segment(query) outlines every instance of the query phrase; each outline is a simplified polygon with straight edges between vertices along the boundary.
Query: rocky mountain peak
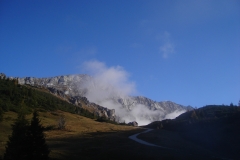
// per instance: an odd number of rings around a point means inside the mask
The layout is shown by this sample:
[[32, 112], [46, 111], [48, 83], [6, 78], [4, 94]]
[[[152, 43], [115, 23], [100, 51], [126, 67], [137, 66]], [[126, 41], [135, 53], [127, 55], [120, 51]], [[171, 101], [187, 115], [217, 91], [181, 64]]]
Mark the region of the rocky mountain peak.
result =
[[181, 105], [175, 103], [170, 101], [157, 102], [150, 99], [146, 97], [140, 96], [121, 96], [115, 92], [108, 93], [108, 96], [103, 96], [103, 94], [111, 90], [112, 86], [99, 87], [98, 81], [92, 77], [88, 75], [84, 74], [79, 74], [75, 75], [65, 75], [46, 78], [38, 78], [32, 77], [16, 78], [19, 84], [24, 85], [29, 85], [33, 86], [38, 87], [48, 88], [51, 93], [57, 94], [63, 97], [72, 97], [72, 100], [69, 101], [76, 104], [78, 101], [76, 97], [85, 97], [88, 99], [93, 99], [91, 95], [94, 92], [98, 92], [93, 95], [99, 97], [94, 101], [92, 103], [92, 109], [97, 111], [99, 115], [105, 115], [108, 117], [115, 117], [112, 115], [117, 115], [119, 120], [127, 122], [137, 121], [140, 125], [154, 121], [163, 119], [168, 118], [174, 118], [180, 114], [185, 112], [192, 108]]

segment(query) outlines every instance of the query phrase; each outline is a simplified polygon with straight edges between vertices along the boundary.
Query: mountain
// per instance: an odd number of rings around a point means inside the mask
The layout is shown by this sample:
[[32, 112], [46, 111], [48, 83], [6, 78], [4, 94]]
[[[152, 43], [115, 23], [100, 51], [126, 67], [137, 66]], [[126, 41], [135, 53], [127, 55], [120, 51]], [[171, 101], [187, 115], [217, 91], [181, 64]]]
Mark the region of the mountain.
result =
[[174, 119], [170, 120], [155, 121], [145, 126], [145, 127], [155, 129], [156, 132], [152, 133], [151, 137], [158, 136], [161, 130], [177, 133], [187, 141], [199, 145], [213, 153], [217, 153], [217, 157], [213, 159], [240, 159], [240, 156], [238, 152], [240, 148], [240, 127], [240, 107], [231, 105], [230, 106], [220, 105], [209, 105], [204, 107], [192, 110], [184, 113]]
[[[171, 113], [173, 111], [185, 109], [187, 110], [191, 110], [193, 108], [189, 106], [185, 107], [187, 106], [180, 105], [170, 101], [167, 101], [157, 102], [145, 97], [141, 96], [136, 96], [134, 97], [128, 97], [128, 99], [123, 99], [119, 98], [118, 101], [118, 102], [122, 104], [122, 105], [127, 107], [127, 109], [131, 110], [133, 106], [139, 104], [143, 105], [148, 106], [149, 109], [154, 111], [155, 110], [160, 110], [165, 113]], [[132, 107], [131, 105], [132, 103]]]
[[[86, 97], [89, 101], [104, 107], [102, 108], [106, 108], [103, 114], [104, 114], [108, 117], [114, 117], [117, 121], [121, 122], [125, 121], [126, 122], [136, 121], [140, 123], [140, 125], [146, 124], [155, 121], [161, 120], [166, 118], [170, 119], [174, 118], [182, 113], [192, 109], [192, 107], [180, 105], [170, 101], [158, 102], [152, 100], [148, 98], [140, 96], [131, 96], [125, 95], [121, 93], [112, 86], [90, 76], [85, 74], [79, 74], [77, 75], [65, 75], [46, 78], [39, 78], [31, 77], [17, 78], [9, 77], [13, 79], [17, 79], [19, 84], [24, 85], [30, 85], [36, 87], [43, 88], [47, 88], [51, 92], [60, 96], [64, 98], [71, 97], [69, 101], [73, 102], [74, 100], [77, 103], [78, 100], [83, 99], [80, 97]], [[95, 109], [101, 110], [100, 107], [95, 107]]]
[[153, 122], [147, 125], [148, 128], [152, 128], [156, 129], [158, 128], [162, 128], [170, 130], [187, 130], [191, 127], [195, 126], [196, 125], [203, 125], [199, 128], [205, 127], [210, 124], [214, 124], [218, 123], [225, 124], [223, 123], [231, 124], [229, 127], [238, 126], [239, 124], [240, 126], [240, 107], [232, 105], [233, 106], [221, 105], [208, 105], [203, 107], [185, 112], [174, 119], [170, 120], [168, 119], [160, 121]]
[[96, 118], [105, 117], [108, 119], [113, 121], [115, 118], [115, 110], [108, 109], [104, 107], [94, 103], [88, 101], [87, 97], [73, 96], [68, 96], [63, 92], [55, 88], [49, 87], [48, 88], [31, 85], [32, 86], [26, 85], [19, 85], [17, 78], [10, 77], [6, 77], [6, 75], [0, 72], [0, 102], [1, 106], [4, 111], [13, 111], [17, 112], [23, 109], [30, 113], [32, 109], [37, 108], [43, 109], [48, 111], [52, 111], [59, 110], [66, 111], [72, 113], [76, 113], [83, 116], [91, 118]]

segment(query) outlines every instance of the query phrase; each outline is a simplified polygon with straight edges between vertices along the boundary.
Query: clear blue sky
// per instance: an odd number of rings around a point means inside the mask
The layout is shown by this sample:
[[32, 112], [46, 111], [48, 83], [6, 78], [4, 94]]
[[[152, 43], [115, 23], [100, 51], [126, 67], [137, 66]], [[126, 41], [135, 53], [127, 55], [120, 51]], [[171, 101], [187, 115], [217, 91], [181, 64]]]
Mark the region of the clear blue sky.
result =
[[170, 100], [180, 104], [199, 107], [209, 104], [237, 104], [240, 98], [240, 0], [234, 0], [74, 0], [38, 0], [32, 1], [0, 0], [0, 72], [4, 72], [7, 76], [20, 77], [30, 76], [39, 77], [46, 77], [69, 74], [77, 74], [84, 73], [81, 68], [83, 63], [94, 60], [103, 63], [108, 67], [121, 66], [130, 76], [128, 81], [135, 83], [138, 94], [152, 99], [156, 101]]

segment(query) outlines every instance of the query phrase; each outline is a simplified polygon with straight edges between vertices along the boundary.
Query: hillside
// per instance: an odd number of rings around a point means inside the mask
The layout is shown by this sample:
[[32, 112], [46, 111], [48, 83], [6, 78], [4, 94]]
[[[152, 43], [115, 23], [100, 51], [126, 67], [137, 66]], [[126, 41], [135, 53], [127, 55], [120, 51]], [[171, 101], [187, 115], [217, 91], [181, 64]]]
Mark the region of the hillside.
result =
[[48, 90], [35, 88], [30, 86], [21, 85], [20, 86], [16, 80], [2, 79], [0, 79], [0, 106], [3, 111], [12, 111], [17, 112], [21, 111], [27, 113], [31, 113], [33, 109], [39, 109], [49, 111], [59, 110], [66, 111], [72, 113], [76, 113], [92, 118], [96, 117], [93, 113], [86, 109], [86, 105], [82, 104], [81, 107], [76, 105], [74, 105], [65, 100], [53, 95], [53, 94], [49, 93]]
[[[56, 110], [58, 111], [39, 112], [42, 125], [47, 129], [45, 132], [47, 143], [51, 150], [50, 157], [53, 159], [63, 159], [68, 158], [73, 159], [75, 154], [79, 154], [77, 150], [84, 150], [82, 147], [83, 144], [89, 146], [85, 149], [89, 149], [95, 147], [99, 147], [99, 142], [91, 142], [94, 146], [87, 144], [89, 142], [89, 138], [95, 138], [99, 135], [104, 133], [108, 134], [112, 134], [120, 132], [136, 132], [136, 128], [130, 126], [116, 125], [108, 123], [101, 123], [91, 119], [78, 115], [67, 112]], [[14, 122], [17, 117], [17, 113], [9, 111], [4, 114], [3, 120], [0, 124], [1, 131], [0, 138], [0, 157], [3, 156], [5, 150], [5, 146], [8, 139], [8, 135], [10, 135], [12, 131], [11, 130], [11, 126]], [[61, 116], [64, 116], [66, 120], [66, 130], [57, 130], [58, 121]], [[76, 138], [79, 145], [71, 141]], [[30, 113], [27, 117], [28, 120], [30, 120], [32, 116]], [[71, 155], [72, 152], [77, 152]]]
[[[116, 125], [108, 123], [101, 123], [91, 119], [82, 116], [61, 111], [53, 111], [49, 112], [40, 112], [40, 117], [42, 125], [47, 129], [45, 132], [47, 143], [51, 151], [50, 154], [50, 158], [54, 160], [60, 160], [69, 159], [73, 160], [84, 159], [151, 159], [155, 160], [162, 159], [213, 159], [214, 153], [197, 144], [189, 142], [189, 141], [177, 135], [177, 133], [168, 131], [160, 130], [153, 131], [149, 133], [152, 136], [144, 135], [140, 135], [140, 139], [146, 139], [156, 144], [161, 141], [160, 145], [164, 144], [164, 146], [174, 146], [174, 149], [164, 149], [156, 147], [151, 147], [140, 144], [128, 138], [129, 136], [143, 131], [143, 128], [127, 126]], [[4, 114], [4, 119], [0, 124], [1, 131], [0, 138], [0, 157], [4, 152], [4, 147], [8, 138], [11, 133], [11, 125], [17, 117], [17, 113], [9, 111]], [[60, 130], [56, 129], [59, 118], [64, 115], [66, 122], [66, 130]], [[155, 135], [156, 131], [160, 131], [158, 139]], [[30, 119], [32, 115], [28, 115], [27, 118]]]
[[[196, 144], [203, 147], [221, 157], [233, 159], [240, 159], [238, 152], [240, 148], [240, 108], [236, 106], [211, 105], [187, 112], [179, 116], [173, 120], [166, 120], [154, 122], [145, 127], [157, 129], [151, 136], [158, 136], [162, 129], [173, 133], [177, 133], [183, 138], [188, 141]], [[145, 140], [149, 139], [150, 134], [145, 136]], [[154, 141], [158, 144], [159, 142]]]
[[[39, 110], [41, 122], [45, 128], [45, 132], [47, 143], [51, 151], [50, 155], [51, 159], [116, 159], [116, 157], [120, 159], [214, 159], [221, 159], [226, 158], [235, 159], [239, 159], [238, 153], [240, 141], [240, 132], [239, 128], [240, 122], [239, 107], [233, 106], [208, 106], [194, 110], [190, 110], [183, 114], [172, 120], [168, 119], [154, 122], [144, 127], [152, 128], [156, 130], [143, 134], [139, 134], [138, 138], [168, 148], [167, 149], [145, 146], [129, 139], [129, 136], [143, 131], [144, 129], [140, 127], [134, 127], [123, 125], [118, 125], [97, 121], [95, 115], [86, 109], [93, 103], [87, 102], [86, 98], [79, 97], [76, 102], [82, 105], [77, 105], [70, 102], [67, 98], [63, 98], [57, 94], [50, 93], [48, 89], [34, 86], [24, 85], [19, 85], [17, 80], [3, 79], [0, 79], [0, 109], [4, 111], [3, 117], [0, 123], [1, 132], [0, 137], [0, 157], [3, 155], [8, 137], [11, 133], [11, 124], [13, 124], [19, 111], [26, 113], [29, 120], [32, 116], [31, 114], [34, 109]], [[58, 121], [63, 115], [66, 120], [66, 129], [62, 130], [58, 130]], [[152, 101], [139, 96], [139, 101], [144, 99], [143, 103]]]
[[[168, 118], [174, 118], [182, 113], [192, 109], [192, 106], [186, 106], [180, 105], [170, 101], [157, 102], [145, 97], [141, 96], [131, 96], [121, 93], [116, 87], [111, 85], [108, 83], [91, 76], [83, 74], [76, 75], [64, 75], [52, 77], [42, 78], [28, 77], [18, 78], [9, 77], [17, 80], [19, 84], [23, 85], [27, 85], [34, 86], [40, 88], [44, 88], [48, 89], [51, 93], [57, 94], [63, 98], [70, 97], [86, 97], [90, 101], [110, 110], [105, 113], [100, 113], [112, 119], [117, 118], [119, 122], [128, 122], [137, 121], [141, 125], [145, 125], [151, 122], [156, 121], [162, 120]], [[111, 112], [116, 114], [114, 115], [108, 114]], [[97, 110], [96, 106], [93, 110]]]
[[[50, 112], [40, 112], [40, 119], [44, 127], [49, 128], [45, 132], [47, 143], [51, 151], [50, 156], [51, 159], [60, 160], [69, 159], [73, 160], [82, 159], [152, 159], [156, 160], [161, 159], [221, 159], [225, 157], [220, 154], [216, 153], [201, 145], [184, 137], [180, 133], [166, 130], [154, 130], [146, 134], [139, 135], [138, 138], [145, 140], [164, 147], [169, 147], [169, 149], [165, 149], [156, 147], [151, 147], [143, 145], [129, 139], [129, 136], [143, 131], [144, 129], [138, 127], [124, 126], [107, 123], [101, 123], [82, 116], [61, 111], [52, 111]], [[0, 123], [1, 132], [0, 137], [0, 157], [4, 152], [4, 147], [8, 138], [11, 133], [11, 125], [17, 117], [16, 112], [5, 112], [3, 122]], [[60, 130], [56, 129], [59, 118], [64, 115], [66, 122], [66, 130]], [[30, 119], [32, 115], [28, 115], [27, 118]], [[240, 149], [236, 147], [236, 150]]]
[[[59, 141], [66, 141], [73, 136], [86, 136], [92, 133], [111, 132], [134, 130], [136, 129], [129, 126], [123, 125], [116, 125], [102, 122], [98, 122], [99, 116], [88, 110], [92, 105], [99, 106], [95, 104], [91, 103], [85, 98], [78, 99], [78, 105], [71, 104], [70, 102], [63, 99], [57, 95], [52, 94], [47, 90], [43, 88], [38, 88], [26, 85], [19, 85], [17, 81], [13, 79], [14, 80], [7, 79], [4, 77], [0, 77], [0, 108], [1, 112], [0, 131], [0, 158], [2, 157], [4, 152], [6, 143], [10, 134], [11, 136], [11, 126], [17, 118], [17, 112], [19, 112], [27, 114], [28, 121], [32, 117], [32, 113], [35, 109], [39, 111], [41, 121], [46, 130], [45, 132], [48, 143], [50, 145], [51, 153], [50, 157], [63, 159], [67, 154], [60, 148], [54, 148], [56, 143], [58, 147], [59, 140], [55, 140], [55, 138], [62, 140]], [[64, 116], [66, 120], [66, 130], [58, 130], [58, 122], [61, 116]], [[69, 144], [66, 152], [69, 152], [69, 148], [71, 148], [73, 144]], [[113, 123], [112, 121], [104, 120], [105, 121]], [[63, 147], [66, 147], [65, 143]]]

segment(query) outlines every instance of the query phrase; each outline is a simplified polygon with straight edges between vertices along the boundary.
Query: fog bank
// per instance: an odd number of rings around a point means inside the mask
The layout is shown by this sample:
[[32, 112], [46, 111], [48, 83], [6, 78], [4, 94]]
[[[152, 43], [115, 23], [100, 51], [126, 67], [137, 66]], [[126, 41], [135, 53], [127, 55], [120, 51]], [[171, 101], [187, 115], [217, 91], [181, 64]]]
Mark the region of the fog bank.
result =
[[107, 67], [103, 62], [95, 61], [88, 61], [83, 64], [83, 68], [85, 72], [94, 78], [90, 81], [85, 83], [84, 86], [87, 89], [86, 96], [90, 101], [110, 109], [115, 109], [116, 114], [118, 122], [124, 122], [129, 123], [127, 122], [137, 121], [139, 125], [145, 125], [150, 123], [153, 121], [162, 120], [163, 118], [172, 119], [186, 111], [176, 111], [165, 116], [161, 110], [150, 110], [147, 106], [140, 104], [134, 104], [130, 110], [118, 102], [117, 103], [117, 99], [122, 98], [122, 99], [129, 98], [130, 95], [138, 93], [135, 86], [135, 83], [129, 80], [130, 73], [126, 72], [123, 67], [119, 66]]

